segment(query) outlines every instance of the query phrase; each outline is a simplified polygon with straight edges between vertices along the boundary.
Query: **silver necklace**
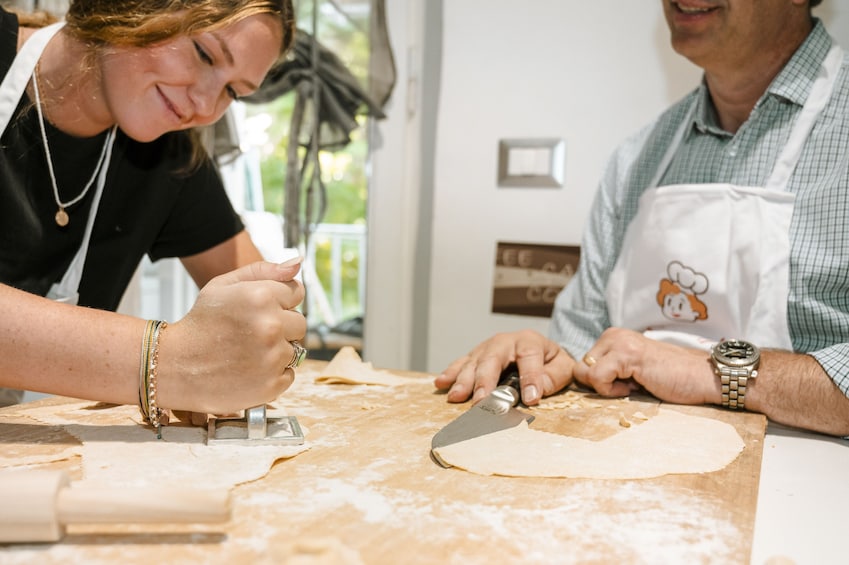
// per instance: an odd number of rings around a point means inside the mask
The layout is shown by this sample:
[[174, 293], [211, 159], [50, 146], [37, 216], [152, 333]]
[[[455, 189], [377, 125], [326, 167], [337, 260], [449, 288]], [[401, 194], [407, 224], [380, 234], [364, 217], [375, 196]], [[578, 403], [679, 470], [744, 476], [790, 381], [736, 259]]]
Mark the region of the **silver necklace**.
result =
[[33, 75], [33, 86], [35, 97], [35, 101], [39, 122], [48, 168], [49, 175], [51, 180], [54, 199], [58, 209], [54, 217], [56, 224], [61, 227], [67, 226], [69, 222], [69, 216], [66, 209], [83, 199], [93, 184], [104, 162], [109, 142], [110, 135], [107, 135], [97, 164], [89, 181], [78, 195], [74, 198], [66, 202], [61, 201], [52, 162], [52, 157], [50, 151], [46, 134], [45, 126], [38, 85], [38, 66], [36, 66]]

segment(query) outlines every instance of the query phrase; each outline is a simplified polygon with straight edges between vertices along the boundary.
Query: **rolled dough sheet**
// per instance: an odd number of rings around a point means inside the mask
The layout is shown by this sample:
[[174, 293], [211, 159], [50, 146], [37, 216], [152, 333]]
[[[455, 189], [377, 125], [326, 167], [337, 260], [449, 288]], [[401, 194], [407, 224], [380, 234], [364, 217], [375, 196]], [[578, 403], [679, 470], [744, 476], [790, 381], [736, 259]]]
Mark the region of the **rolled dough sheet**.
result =
[[515, 427], [443, 447], [435, 450], [442, 460], [452, 465], [477, 474], [525, 477], [585, 478], [596, 479], [640, 479], [672, 474], [708, 473], [722, 469], [736, 459], [746, 445], [734, 427], [721, 421], [661, 409], [656, 416], [600, 441], [593, 441], [530, 429], [525, 421]]
[[420, 379], [400, 376], [387, 371], [374, 369], [370, 362], [364, 362], [353, 347], [347, 346], [341, 348], [315, 379], [315, 383], [332, 384], [358, 384], [392, 386], [404, 385], [413, 382], [420, 382]]
[[188, 484], [210, 489], [227, 488], [258, 479], [266, 475], [276, 460], [292, 457], [310, 448], [308, 443], [299, 446], [243, 445], [232, 444], [206, 445], [206, 428], [184, 425], [164, 426], [162, 440], [158, 440], [154, 431], [149, 427], [140, 425], [138, 409], [132, 406], [110, 406], [84, 401], [58, 407], [40, 407], [21, 411], [28, 417], [45, 424], [58, 425], [82, 442], [79, 452], [82, 458], [83, 479], [137, 487]]

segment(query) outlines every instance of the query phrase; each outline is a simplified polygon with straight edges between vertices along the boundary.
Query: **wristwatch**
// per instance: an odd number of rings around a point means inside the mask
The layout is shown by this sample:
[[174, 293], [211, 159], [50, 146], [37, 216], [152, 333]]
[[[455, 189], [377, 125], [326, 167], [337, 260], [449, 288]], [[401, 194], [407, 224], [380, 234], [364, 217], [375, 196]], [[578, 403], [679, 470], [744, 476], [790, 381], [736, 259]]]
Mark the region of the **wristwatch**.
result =
[[757, 377], [760, 358], [759, 349], [753, 344], [741, 340], [731, 339], [721, 341], [714, 346], [711, 357], [715, 372], [719, 377], [721, 382], [722, 406], [732, 409], [745, 409], [745, 397], [748, 381]]

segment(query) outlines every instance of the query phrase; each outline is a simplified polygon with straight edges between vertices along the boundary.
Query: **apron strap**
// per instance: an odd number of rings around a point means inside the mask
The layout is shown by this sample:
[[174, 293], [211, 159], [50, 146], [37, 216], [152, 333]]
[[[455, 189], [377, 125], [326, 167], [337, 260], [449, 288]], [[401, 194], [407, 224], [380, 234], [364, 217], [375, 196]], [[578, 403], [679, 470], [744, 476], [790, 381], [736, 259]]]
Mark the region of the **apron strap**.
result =
[[60, 281], [52, 285], [46, 297], [59, 301], [76, 305], [79, 298], [79, 288], [92, 232], [102, 194], [105, 186], [107, 174], [111, 158], [112, 150], [116, 134], [117, 126], [113, 126], [107, 135], [106, 146], [104, 161], [98, 176], [95, 195], [90, 209], [84, 234], [81, 244], [68, 268]]
[[647, 188], [653, 188], [657, 187], [668, 169], [676, 153], [678, 148], [681, 144], [686, 133], [692, 125], [698, 101], [694, 99], [688, 110], [684, 120], [680, 124], [670, 144], [659, 165], [655, 174]]
[[15, 110], [39, 60], [40, 56], [50, 39], [66, 24], [63, 20], [40, 29], [33, 33], [31, 37], [26, 41], [17, 55], [0, 85], [0, 133], [5, 130]]
[[820, 67], [818, 75], [812, 87], [805, 104], [799, 115], [789, 138], [777, 161], [773, 171], [766, 183], [764, 188], [771, 190], [785, 190], [800, 158], [804, 146], [816, 121], [830, 99], [837, 76], [841, 69], [843, 58], [843, 50], [837, 45], [833, 45]]

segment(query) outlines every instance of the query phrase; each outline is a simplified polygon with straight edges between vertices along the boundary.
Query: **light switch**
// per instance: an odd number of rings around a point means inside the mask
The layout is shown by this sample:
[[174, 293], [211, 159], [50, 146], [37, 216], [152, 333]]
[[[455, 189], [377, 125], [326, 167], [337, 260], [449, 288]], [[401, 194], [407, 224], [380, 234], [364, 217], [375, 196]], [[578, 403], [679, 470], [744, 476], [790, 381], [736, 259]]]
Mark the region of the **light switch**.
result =
[[546, 176], [550, 174], [550, 170], [551, 152], [550, 148], [524, 147], [514, 147], [509, 149], [508, 156], [508, 176]]
[[500, 140], [499, 148], [498, 185], [508, 187], [562, 187], [565, 159], [565, 143], [559, 139], [515, 139], [513, 140]]

